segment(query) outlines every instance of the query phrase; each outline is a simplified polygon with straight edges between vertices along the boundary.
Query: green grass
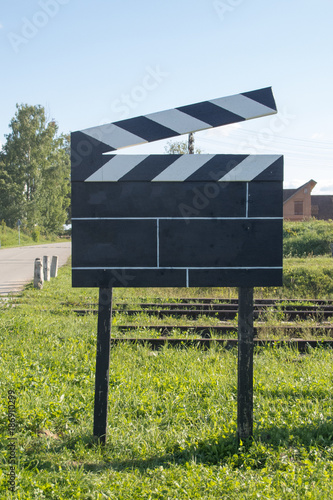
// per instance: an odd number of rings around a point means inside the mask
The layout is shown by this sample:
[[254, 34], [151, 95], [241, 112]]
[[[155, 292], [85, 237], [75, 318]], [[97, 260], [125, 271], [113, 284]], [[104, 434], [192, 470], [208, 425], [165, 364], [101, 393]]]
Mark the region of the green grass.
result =
[[288, 256], [301, 257], [309, 255], [323, 255], [331, 253], [330, 244], [333, 243], [333, 220], [323, 221], [314, 219], [304, 221], [289, 221], [285, 220], [283, 224], [283, 250], [284, 256]]
[[19, 242], [18, 229], [13, 229], [6, 226], [0, 225], [0, 248], [5, 248], [32, 245], [57, 242], [61, 242], [65, 240], [53, 235], [48, 236], [40, 235], [37, 240], [33, 239], [32, 235], [28, 234], [22, 230], [20, 232], [20, 244]]
[[333, 297], [333, 258], [328, 255], [323, 256], [293, 257], [283, 258], [283, 287], [263, 287], [255, 289], [256, 295], [259, 298], [273, 297], [280, 298], [290, 298], [314, 299], [318, 298], [329, 299]]
[[310, 297], [317, 298], [324, 297], [328, 298], [333, 296], [333, 258], [330, 256], [317, 256], [319, 257], [297, 258], [290, 258], [284, 259], [284, 288], [297, 297], [310, 298]]
[[[333, 498], [333, 429], [332, 410], [333, 352], [327, 349], [316, 349], [303, 356], [291, 349], [256, 349], [254, 364], [254, 438], [253, 443], [237, 445], [235, 437], [237, 404], [237, 352], [214, 348], [206, 352], [193, 348], [182, 350], [166, 347], [157, 353], [144, 346], [118, 346], [111, 351], [108, 433], [107, 446], [100, 447], [92, 437], [97, 316], [80, 317], [73, 313], [73, 304], [94, 303], [97, 299], [97, 290], [71, 288], [69, 267], [60, 269], [59, 277], [46, 284], [41, 292], [29, 286], [21, 297], [5, 303], [0, 311], [0, 383], [1, 391], [0, 424], [1, 435], [0, 450], [0, 497], [23, 499], [127, 499], [320, 499]], [[167, 289], [157, 290], [118, 289], [114, 291], [114, 302], [128, 300], [136, 304], [143, 295], [146, 300], [200, 295], [221, 297], [236, 292], [218, 289], [182, 290]], [[16, 457], [17, 491], [14, 496], [8, 491], [5, 474], [8, 469], [8, 436], [7, 393], [14, 390], [17, 397]]]

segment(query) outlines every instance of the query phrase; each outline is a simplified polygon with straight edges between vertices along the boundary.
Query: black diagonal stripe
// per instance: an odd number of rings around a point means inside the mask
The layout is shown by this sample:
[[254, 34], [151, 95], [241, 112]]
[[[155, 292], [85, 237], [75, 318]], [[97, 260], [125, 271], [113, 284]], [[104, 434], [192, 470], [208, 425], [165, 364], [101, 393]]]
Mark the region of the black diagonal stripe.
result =
[[277, 110], [276, 105], [272, 91], [273, 90], [269, 87], [253, 91], [242, 93], [244, 96], [252, 99], [274, 110]]
[[185, 180], [188, 181], [217, 181], [225, 175], [232, 170], [241, 162], [248, 156], [246, 155], [231, 155], [217, 154], [205, 164]]
[[102, 154], [113, 150], [115, 149], [81, 132], [75, 132], [71, 134], [71, 181], [83, 181], [94, 173], [112, 158], [112, 156], [104, 155]]
[[168, 155], [151, 155], [149, 156], [141, 162], [129, 172], [119, 179], [118, 181], [151, 181], [164, 170], [177, 160], [181, 155], [175, 155], [172, 154]]
[[179, 110], [210, 125], [214, 127], [238, 122], [246, 120], [244, 118], [212, 103], [207, 101], [187, 106], [176, 108]]
[[259, 181], [283, 181], [283, 156], [279, 158], [263, 171], [257, 176], [252, 180]]
[[151, 120], [144, 116], [140, 116], [135, 118], [119, 121], [114, 124], [123, 129], [136, 135], [149, 142], [150, 142], [175, 136], [181, 135], [175, 131], [161, 125]]

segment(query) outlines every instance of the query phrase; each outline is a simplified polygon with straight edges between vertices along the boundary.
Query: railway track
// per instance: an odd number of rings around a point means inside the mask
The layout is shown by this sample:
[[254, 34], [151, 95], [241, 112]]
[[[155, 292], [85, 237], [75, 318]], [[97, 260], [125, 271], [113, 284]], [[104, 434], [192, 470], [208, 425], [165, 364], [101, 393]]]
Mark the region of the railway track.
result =
[[[202, 338], [216, 338], [221, 337], [225, 338], [229, 335], [237, 335], [237, 326], [230, 326], [226, 325], [222, 326], [200, 326], [174, 325], [155, 325], [141, 326], [128, 324], [130, 325], [117, 325], [118, 331], [124, 333], [132, 333], [139, 330], [159, 332], [162, 337], [168, 337], [175, 334], [173, 332], [200, 336]], [[329, 325], [305, 326], [300, 325], [294, 326], [287, 325], [270, 327], [264, 325], [262, 326], [254, 326], [254, 336], [258, 336], [259, 334], [266, 336], [274, 329], [275, 334], [276, 333], [280, 332], [291, 338], [303, 334], [314, 336], [327, 337], [333, 336], [333, 324]]]
[[[301, 305], [305, 303], [310, 304], [316, 306], [327, 305], [331, 305], [333, 308], [333, 300], [327, 299], [328, 300], [322, 299], [255, 299], [254, 302], [255, 305], [267, 305], [276, 306], [282, 304]], [[238, 298], [216, 298], [198, 297], [196, 298], [178, 298], [171, 304], [186, 303], [195, 303], [216, 304], [231, 304], [238, 305]], [[124, 301], [116, 303], [121, 305], [125, 305], [128, 303]], [[159, 305], [161, 302], [149, 302], [155, 305]], [[150, 304], [147, 302], [142, 302], [142, 304]]]
[[[202, 316], [213, 317], [221, 321], [227, 321], [234, 320], [238, 313], [238, 306], [237, 301], [233, 302], [222, 301], [218, 303], [213, 299], [197, 300], [193, 299], [189, 302], [184, 301], [161, 303], [143, 302], [139, 303], [136, 309], [128, 308], [128, 303], [117, 303], [113, 311], [113, 315], [124, 314], [128, 316], [135, 316], [144, 313], [152, 317], [160, 319], [167, 317], [182, 317], [188, 319], [195, 320]], [[281, 321], [292, 321], [312, 319], [321, 322], [333, 317], [333, 305], [332, 301], [307, 301], [304, 303], [286, 303], [286, 301], [255, 301], [254, 306], [254, 320], [265, 320], [267, 315], [276, 313]], [[78, 314], [98, 314], [98, 309], [93, 305], [89, 308], [74, 310]]]
[[[117, 302], [113, 311], [116, 322], [115, 326], [118, 336], [112, 338], [112, 343], [116, 344], [120, 342], [149, 344], [153, 349], [157, 349], [166, 343], [179, 346], [200, 345], [205, 348], [214, 345], [223, 345], [228, 348], [235, 346], [237, 342], [237, 325], [235, 321], [238, 310], [238, 300], [234, 299], [183, 298], [176, 301], [169, 301], [164, 303], [150, 302], [141, 302], [134, 308], [126, 302]], [[282, 300], [260, 299], [254, 302], [254, 318], [256, 322], [254, 328], [255, 345], [263, 346], [272, 345], [295, 345], [301, 352], [309, 347], [326, 346], [332, 346], [333, 330], [333, 300]], [[119, 324], [123, 316], [140, 318], [142, 313], [152, 319], [175, 318], [175, 322], [171, 324], [146, 324], [124, 323]], [[204, 318], [214, 318], [224, 324], [216, 325], [181, 324], [176, 322], [180, 320], [199, 320], [204, 321]], [[88, 308], [75, 310], [77, 314], [97, 314], [96, 304], [90, 304]], [[269, 317], [278, 318], [278, 324], [266, 323]], [[281, 340], [268, 339], [273, 330], [275, 336], [281, 335]], [[154, 339], [149, 336], [149, 332], [154, 332]], [[141, 338], [146, 331], [147, 337]], [[303, 337], [311, 337], [310, 341]]]
[[[153, 350], [159, 350], [166, 344], [175, 347], [183, 347], [183, 348], [196, 346], [204, 349], [208, 349], [214, 346], [219, 345], [226, 349], [231, 349], [236, 347], [238, 343], [236, 339], [206, 339], [202, 338], [196, 339], [159, 337], [161, 338], [111, 338], [111, 346], [127, 343], [128, 344], [135, 344], [148, 345]], [[301, 339], [279, 340], [268, 340], [254, 339], [254, 347], [274, 347], [278, 348], [283, 347], [288, 347], [296, 349], [300, 352], [305, 352], [309, 350], [309, 348], [333, 348], [333, 340], [309, 340]]]
[[[180, 309], [163, 310], [157, 309], [151, 309], [141, 310], [137, 309], [131, 310], [123, 310], [114, 309], [112, 313], [116, 316], [120, 313], [124, 313], [128, 316], [136, 316], [144, 312], [151, 317], [161, 319], [169, 317], [184, 317], [190, 320], [195, 320], [202, 316], [210, 317], [218, 319], [220, 321], [230, 321], [235, 319], [238, 313], [238, 310], [202, 310]], [[325, 321], [333, 317], [333, 310], [325, 311], [313, 311], [309, 310], [299, 311], [289, 311], [281, 310], [279, 312], [281, 321], [297, 321], [310, 319], [318, 321]], [[98, 310], [90, 309], [92, 310], [75, 310], [76, 313], [80, 315], [91, 314], [97, 314]], [[254, 320], [260, 320], [263, 316], [263, 311], [254, 311]]]

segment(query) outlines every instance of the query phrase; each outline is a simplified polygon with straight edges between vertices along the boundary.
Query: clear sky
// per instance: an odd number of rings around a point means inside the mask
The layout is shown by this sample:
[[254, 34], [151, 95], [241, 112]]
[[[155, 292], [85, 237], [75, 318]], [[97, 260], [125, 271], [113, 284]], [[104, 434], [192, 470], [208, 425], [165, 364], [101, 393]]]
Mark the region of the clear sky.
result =
[[[333, 151], [332, 96], [333, 0], [41, 0], [3, 0], [0, 15], [1, 100], [0, 115], [0, 142], [4, 143], [10, 121], [14, 115], [16, 103], [41, 104], [46, 108], [49, 118], [57, 121], [60, 131], [65, 133], [123, 119], [193, 103], [272, 86], [279, 114], [195, 134], [195, 144], [206, 153], [285, 154], [285, 188], [296, 187], [313, 178], [318, 183], [313, 193], [333, 194]], [[164, 153], [164, 142], [127, 149], [126, 153]]]

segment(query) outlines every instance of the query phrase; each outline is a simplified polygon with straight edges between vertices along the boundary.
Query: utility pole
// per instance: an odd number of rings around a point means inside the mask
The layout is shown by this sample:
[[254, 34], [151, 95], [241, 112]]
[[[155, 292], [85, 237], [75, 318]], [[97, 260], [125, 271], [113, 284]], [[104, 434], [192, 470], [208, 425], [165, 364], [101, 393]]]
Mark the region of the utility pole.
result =
[[188, 139], [188, 153], [190, 154], [194, 154], [194, 136], [193, 132], [189, 134]]
[[21, 220], [19, 220], [17, 221], [18, 231], [18, 243], [20, 247], [20, 232]]

